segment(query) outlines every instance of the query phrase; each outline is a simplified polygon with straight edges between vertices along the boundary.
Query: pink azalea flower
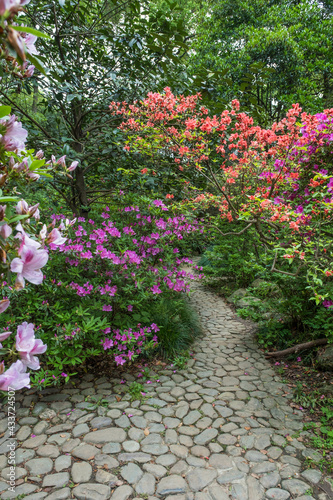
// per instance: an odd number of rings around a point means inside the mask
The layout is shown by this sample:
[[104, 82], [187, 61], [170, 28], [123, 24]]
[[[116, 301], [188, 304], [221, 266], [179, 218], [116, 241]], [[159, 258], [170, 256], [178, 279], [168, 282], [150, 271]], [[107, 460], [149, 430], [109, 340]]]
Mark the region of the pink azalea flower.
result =
[[0, 390], [5, 391], [10, 387], [16, 390], [22, 389], [24, 387], [30, 388], [30, 377], [29, 373], [26, 373], [26, 367], [21, 360], [18, 360], [14, 363], [13, 363], [7, 371], [4, 371], [4, 361], [0, 365]]
[[24, 287], [25, 279], [31, 283], [36, 284], [41, 284], [43, 280], [43, 274], [40, 269], [45, 266], [48, 260], [48, 252], [45, 250], [30, 246], [24, 245], [19, 252], [20, 258], [14, 258], [11, 264], [11, 271], [17, 273], [17, 284], [22, 287]]
[[115, 361], [117, 365], [123, 365], [126, 361], [122, 356], [118, 355], [119, 356], [115, 356]]
[[27, 138], [28, 133], [22, 126], [21, 122], [16, 121], [15, 115], [11, 115], [9, 118], [5, 118], [0, 120], [0, 124], [5, 126], [6, 130], [3, 136], [0, 134], [0, 143], [2, 143], [7, 151], [14, 151], [18, 153], [25, 149], [25, 142]]
[[36, 339], [34, 335], [34, 324], [25, 322], [18, 326], [17, 330], [16, 341], [16, 349], [20, 354], [21, 359], [26, 366], [32, 369], [39, 369], [39, 359], [34, 355], [43, 353], [47, 350], [47, 345], [43, 344], [42, 339]]
[[103, 305], [103, 306], [102, 310], [105, 311], [112, 311], [112, 306], [110, 305]]

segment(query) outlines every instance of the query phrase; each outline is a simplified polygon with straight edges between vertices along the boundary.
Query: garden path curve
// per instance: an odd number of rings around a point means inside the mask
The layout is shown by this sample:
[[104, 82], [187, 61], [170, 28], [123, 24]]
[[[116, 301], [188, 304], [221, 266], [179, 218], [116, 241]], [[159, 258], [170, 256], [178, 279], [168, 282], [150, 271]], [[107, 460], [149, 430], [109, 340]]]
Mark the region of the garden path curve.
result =
[[[290, 498], [327, 500], [331, 498], [329, 483], [323, 479], [320, 470], [305, 468], [305, 458], [320, 459], [315, 451], [305, 447], [301, 437], [294, 436], [302, 430], [302, 414], [288, 405], [291, 395], [259, 350], [247, 327], [239, 321], [222, 299], [195, 283], [191, 300], [201, 317], [204, 335], [193, 347], [194, 356], [185, 370], [180, 371], [171, 366], [160, 368], [157, 380], [145, 384], [146, 400], [132, 402], [127, 394], [119, 402], [116, 393], [124, 388], [119, 379], [95, 378], [89, 374], [78, 380], [75, 387], [68, 384], [61, 389], [48, 389], [40, 396], [32, 390], [17, 395], [19, 406], [17, 413], [18, 421], [16, 463], [16, 493], [8, 492], [7, 434], [2, 435], [0, 442], [0, 490], [2, 499], [16, 498], [53, 500], [74, 498], [82, 500], [158, 500], [258, 500], [265, 499], [286, 500]], [[108, 399], [108, 406], [92, 406], [88, 399], [95, 395]], [[6, 418], [1, 413], [0, 432], [6, 432]], [[128, 382], [135, 379], [131, 374], [123, 377]]]

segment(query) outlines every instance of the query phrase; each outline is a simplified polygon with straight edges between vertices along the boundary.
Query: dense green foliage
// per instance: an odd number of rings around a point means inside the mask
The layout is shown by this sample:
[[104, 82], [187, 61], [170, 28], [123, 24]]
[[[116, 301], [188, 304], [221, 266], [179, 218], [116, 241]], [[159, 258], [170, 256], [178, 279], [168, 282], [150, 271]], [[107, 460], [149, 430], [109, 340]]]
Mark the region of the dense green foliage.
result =
[[[233, 293], [241, 288], [245, 293], [229, 301], [236, 305], [238, 313], [243, 319], [250, 319], [259, 323], [258, 336], [259, 344], [269, 350], [276, 348], [280, 351], [296, 344], [326, 337], [332, 342], [333, 326], [333, 317], [331, 312], [311, 299], [312, 294], [307, 282], [305, 271], [296, 276], [272, 273], [271, 269], [274, 256], [264, 244], [260, 242], [257, 234], [253, 231], [243, 236], [231, 236], [222, 238], [216, 235], [213, 246], [208, 248], [198, 264], [203, 266], [204, 272], [211, 286], [219, 293], [226, 297], [233, 297]], [[332, 280], [328, 279], [322, 283], [322, 289], [332, 297], [333, 287]], [[251, 296], [261, 300], [251, 303]]]

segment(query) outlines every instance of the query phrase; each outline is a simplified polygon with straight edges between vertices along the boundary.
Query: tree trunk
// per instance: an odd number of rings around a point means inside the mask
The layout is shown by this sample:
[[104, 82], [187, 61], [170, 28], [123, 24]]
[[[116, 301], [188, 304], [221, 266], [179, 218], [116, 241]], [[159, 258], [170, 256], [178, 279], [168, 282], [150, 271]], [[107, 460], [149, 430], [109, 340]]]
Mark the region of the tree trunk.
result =
[[90, 212], [90, 208], [88, 206], [88, 201], [86, 189], [86, 185], [83, 171], [83, 167], [77, 167], [75, 171], [75, 187], [78, 195], [79, 205], [77, 208], [77, 215], [79, 215], [86, 218]]

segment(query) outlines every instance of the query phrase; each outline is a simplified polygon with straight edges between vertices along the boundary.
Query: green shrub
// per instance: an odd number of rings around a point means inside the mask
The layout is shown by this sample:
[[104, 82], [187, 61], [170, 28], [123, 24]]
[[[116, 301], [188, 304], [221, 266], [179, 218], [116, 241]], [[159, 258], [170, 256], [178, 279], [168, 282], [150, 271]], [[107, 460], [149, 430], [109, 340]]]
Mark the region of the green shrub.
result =
[[158, 352], [165, 357], [173, 359], [188, 349], [195, 339], [201, 335], [201, 329], [198, 316], [185, 297], [172, 299], [164, 298], [160, 301], [155, 303], [151, 310], [151, 316], [160, 329], [158, 336], [159, 342], [157, 346]]

